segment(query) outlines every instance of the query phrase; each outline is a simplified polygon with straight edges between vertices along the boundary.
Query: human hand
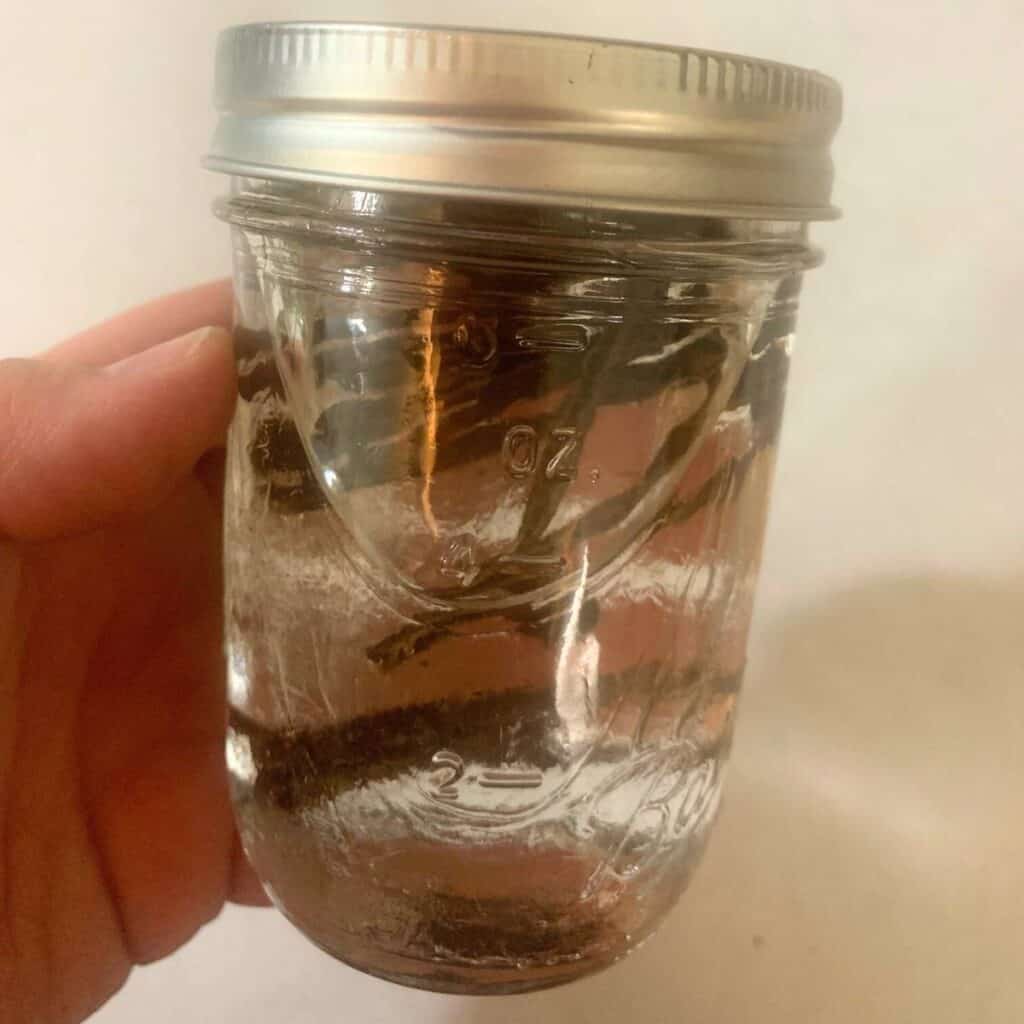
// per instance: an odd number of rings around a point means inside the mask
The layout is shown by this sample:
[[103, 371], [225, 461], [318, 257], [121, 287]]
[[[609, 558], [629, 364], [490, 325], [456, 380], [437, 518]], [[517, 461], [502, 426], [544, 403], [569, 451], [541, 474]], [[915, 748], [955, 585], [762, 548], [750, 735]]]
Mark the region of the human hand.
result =
[[166, 956], [217, 914], [226, 899], [262, 903], [262, 894], [240, 851], [231, 815], [223, 756], [225, 705], [221, 651], [219, 450], [234, 407], [234, 375], [230, 337], [220, 326], [187, 334], [204, 325], [225, 325], [230, 318], [230, 286], [221, 282], [157, 301], [80, 335], [36, 360], [0, 360], [0, 1023], [11, 1024], [81, 1021], [121, 986], [133, 966]]

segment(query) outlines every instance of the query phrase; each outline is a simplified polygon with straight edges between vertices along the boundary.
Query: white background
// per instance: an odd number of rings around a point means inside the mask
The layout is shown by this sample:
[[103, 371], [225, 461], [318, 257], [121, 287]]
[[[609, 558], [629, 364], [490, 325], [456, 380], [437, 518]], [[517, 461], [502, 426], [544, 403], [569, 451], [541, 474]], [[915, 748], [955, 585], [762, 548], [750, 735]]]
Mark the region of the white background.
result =
[[462, 1000], [404, 991], [357, 975], [314, 950], [274, 913], [230, 910], [179, 955], [137, 974], [97, 1019], [105, 1024], [196, 1022], [579, 1022], [585, 1024], [872, 1022], [1007, 1024], [1024, 1019], [1024, 825], [1024, 529], [1022, 275], [1018, 253], [1024, 218], [1020, 67], [1024, 62], [1024, 9], [1019, 0], [851, 0], [544, 2], [251, 2], [63, 0], [13, 6], [8, 0], [0, 33], [0, 119], [3, 246], [0, 250], [0, 355], [27, 354], [130, 304], [228, 271], [227, 233], [208, 211], [222, 182], [197, 166], [212, 125], [209, 97], [215, 30], [231, 22], [288, 17], [432, 21], [620, 36], [730, 50], [819, 67], [842, 80], [847, 116], [836, 149], [842, 222], [816, 231], [830, 258], [808, 281], [743, 715], [722, 823], [697, 881], [670, 923], [643, 951], [610, 973], [560, 991], [514, 999]]

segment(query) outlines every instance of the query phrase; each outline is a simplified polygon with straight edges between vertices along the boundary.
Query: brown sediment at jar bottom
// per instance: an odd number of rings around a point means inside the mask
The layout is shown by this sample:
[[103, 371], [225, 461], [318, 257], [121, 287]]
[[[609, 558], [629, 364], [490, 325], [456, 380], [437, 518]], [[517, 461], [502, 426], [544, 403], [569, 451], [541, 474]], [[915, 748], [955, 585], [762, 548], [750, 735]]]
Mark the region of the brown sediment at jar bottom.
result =
[[[327, 954], [365, 973], [409, 987], [444, 993], [475, 995], [509, 995], [558, 986], [604, 970], [629, 954], [654, 931], [674, 901], [659, 888], [658, 911], [622, 891], [614, 893], [617, 903], [606, 907], [601, 902], [618, 884], [611, 879], [596, 896], [584, 901], [570, 899], [563, 888], [561, 903], [553, 892], [572, 882], [565, 878], [565, 865], [544, 865], [545, 854], [533, 854], [534, 870], [518, 900], [505, 892], [498, 898], [487, 896], [488, 881], [469, 866], [456, 883], [451, 869], [445, 881], [432, 876], [438, 859], [449, 855], [435, 851], [435, 864], [423, 863], [425, 851], [416, 842], [406, 844], [406, 876], [393, 862], [395, 849], [378, 851], [395, 876], [383, 890], [369, 877], [355, 877], [330, 892], [308, 892], [294, 874], [289, 881], [260, 857], [258, 867], [280, 882], [270, 887], [275, 904], [298, 929]], [[594, 870], [595, 864], [564, 855], [570, 873], [581, 877]], [[505, 876], [512, 870], [507, 850], [491, 851], [495, 870], [501, 862]], [[443, 888], [431, 891], [424, 879], [437, 881]], [[635, 932], [625, 930], [631, 916], [639, 929]], [[526, 890], [540, 889], [528, 900]]]
[[604, 858], [584, 849], [530, 848], [515, 840], [484, 842], [456, 850], [434, 838], [410, 837], [392, 840], [362, 840], [344, 849], [324, 837], [309, 821], [276, 808], [258, 808], [243, 799], [237, 809], [251, 860], [278, 908], [308, 938], [331, 956], [368, 974], [414, 988], [458, 994], [516, 994], [560, 985], [610, 967], [649, 937], [679, 898], [695, 863], [695, 856], [649, 878], [625, 880], [602, 870]]
[[344, 964], [371, 976], [410, 988], [443, 994], [473, 996], [504, 996], [521, 995], [553, 988], [579, 981], [608, 969], [633, 952], [638, 947], [629, 947], [606, 959], [518, 970], [514, 968], [454, 968], [420, 960], [380, 953], [370, 959], [354, 954], [350, 956], [325, 947], [313, 939], [314, 944]]

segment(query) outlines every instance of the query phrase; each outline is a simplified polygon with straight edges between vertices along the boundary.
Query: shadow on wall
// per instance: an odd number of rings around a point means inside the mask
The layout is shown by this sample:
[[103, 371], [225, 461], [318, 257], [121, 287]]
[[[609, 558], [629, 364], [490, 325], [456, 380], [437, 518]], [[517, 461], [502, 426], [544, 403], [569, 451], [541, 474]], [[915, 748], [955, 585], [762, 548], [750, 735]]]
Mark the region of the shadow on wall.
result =
[[995, 1024], [1024, 1019], [1019, 960], [1024, 944], [1024, 650], [1024, 579], [996, 582], [950, 575], [873, 581], [774, 622], [762, 620], [742, 712], [724, 811], [705, 863], [679, 909], [644, 949], [614, 970], [564, 989], [526, 997], [464, 1001], [452, 1016], [461, 1024], [625, 1024], [794, 1024], [891, 1024]]

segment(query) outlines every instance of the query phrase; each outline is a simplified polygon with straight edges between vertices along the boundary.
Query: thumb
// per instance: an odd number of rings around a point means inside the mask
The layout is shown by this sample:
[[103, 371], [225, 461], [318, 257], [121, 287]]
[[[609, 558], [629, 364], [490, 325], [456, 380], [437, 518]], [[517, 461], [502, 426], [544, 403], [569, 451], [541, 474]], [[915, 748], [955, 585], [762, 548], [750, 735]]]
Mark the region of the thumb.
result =
[[33, 359], [0, 360], [0, 537], [36, 540], [85, 531], [149, 509], [183, 480], [206, 450], [222, 444], [234, 403], [234, 374], [230, 335], [221, 329], [208, 328], [162, 343], [106, 368], [82, 368]]

